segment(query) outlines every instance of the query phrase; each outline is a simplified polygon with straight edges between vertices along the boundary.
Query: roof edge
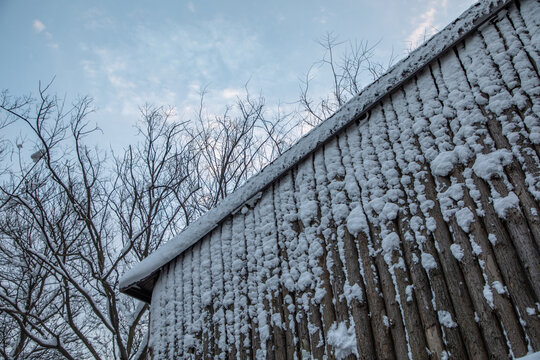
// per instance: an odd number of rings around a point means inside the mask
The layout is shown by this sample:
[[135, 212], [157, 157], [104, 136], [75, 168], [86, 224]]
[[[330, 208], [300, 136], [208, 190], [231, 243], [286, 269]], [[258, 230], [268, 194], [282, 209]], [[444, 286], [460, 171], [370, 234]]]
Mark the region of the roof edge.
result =
[[160, 269], [197, 242], [211, 231], [225, 218], [264, 189], [280, 176], [327, 141], [331, 137], [359, 118], [377, 104], [380, 99], [392, 92], [426, 66], [458, 43], [514, 0], [485, 0], [474, 4], [450, 24], [391, 68], [388, 72], [369, 85], [359, 94], [354, 97], [330, 117], [299, 139], [297, 143], [257, 174], [252, 177], [244, 184], [184, 230], [124, 274], [119, 283], [120, 291], [147, 302], [154, 286], [145, 289], [150, 294], [141, 294], [139, 285], [151, 278], [155, 278]]

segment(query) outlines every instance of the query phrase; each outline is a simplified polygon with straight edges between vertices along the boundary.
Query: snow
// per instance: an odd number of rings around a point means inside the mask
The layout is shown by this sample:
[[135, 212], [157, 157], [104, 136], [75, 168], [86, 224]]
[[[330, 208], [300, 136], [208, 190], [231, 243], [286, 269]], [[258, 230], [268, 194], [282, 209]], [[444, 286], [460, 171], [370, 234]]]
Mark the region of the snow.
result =
[[488, 239], [493, 246], [495, 246], [497, 242], [497, 238], [495, 234], [490, 234], [492, 233], [488, 234]]
[[471, 210], [467, 207], [466, 207], [457, 211], [455, 215], [458, 224], [463, 230], [464, 231], [468, 233], [470, 229], [470, 225], [474, 222], [474, 215]]
[[488, 283], [484, 285], [483, 293], [484, 297], [489, 305], [492, 309], [494, 308], [493, 295], [491, 288]]
[[332, 346], [334, 350], [335, 358], [339, 360], [343, 359], [349, 355], [353, 354], [358, 356], [357, 347], [356, 336], [354, 328], [354, 325], [347, 327], [347, 325], [344, 321], [339, 323], [333, 323], [330, 328], [327, 335], [327, 340], [328, 344]]
[[364, 213], [364, 209], [359, 205], [352, 210], [347, 218], [346, 222], [348, 231], [353, 235], [357, 236], [359, 233], [363, 233], [369, 236], [369, 229], [367, 219]]
[[519, 209], [519, 200], [516, 194], [512, 191], [505, 197], [499, 197], [493, 199], [493, 205], [495, 210], [497, 214], [500, 218], [505, 219], [507, 214], [508, 210], [514, 208]]
[[[407, 319], [411, 304], [431, 296], [432, 310], [436, 312], [444, 343], [449, 329], [460, 326], [440, 295], [428, 286], [455, 275], [447, 273], [448, 248], [465, 278], [468, 287], [468, 266], [477, 267], [484, 282], [470, 289], [494, 309], [494, 300], [505, 300], [510, 295], [498, 271], [492, 273], [488, 259], [498, 250], [496, 234], [487, 234], [489, 243], [483, 241], [483, 231], [499, 233], [484, 217], [494, 209], [503, 219], [512, 208], [518, 208], [522, 193], [505, 167], [526, 155], [519, 146], [527, 132], [508, 119], [496, 118], [511, 147], [502, 150], [492, 137], [478, 103], [490, 111], [508, 111], [509, 99], [497, 98], [502, 88], [487, 90], [478, 69], [466, 61], [476, 46], [458, 47], [461, 59], [452, 53], [416, 77], [376, 105], [367, 102], [387, 92], [380, 84], [394, 86], [399, 83], [385, 80], [366, 91], [313, 132], [284, 155], [287, 160], [277, 160], [221, 204], [164, 247], [169, 253], [142, 263], [143, 268], [157, 270], [161, 261], [179, 251], [183, 252], [173, 266], [166, 266], [156, 282], [152, 303], [151, 334], [155, 334], [152, 346], [159, 342], [180, 343], [180, 349], [193, 348], [199, 355], [203, 336], [216, 337], [217, 357], [223, 358], [232, 345], [240, 344], [254, 351], [248, 356], [266, 358], [275, 327], [290, 332], [293, 344], [299, 344], [301, 331], [308, 329], [311, 344], [324, 344], [312, 315], [328, 310], [336, 315], [338, 306], [345, 310], [332, 325], [325, 339], [338, 360], [357, 352], [354, 305], [361, 301], [369, 309], [374, 298], [385, 302], [380, 313], [367, 314], [389, 328], [403, 325], [410, 356], [415, 345], [409, 337]], [[359, 120], [332, 137], [352, 116], [368, 110], [367, 119]], [[144, 279], [137, 267], [122, 280], [123, 286]], [[415, 283], [417, 274], [425, 276], [429, 284], [426, 288]], [[155, 353], [161, 357], [175, 347], [169, 344]], [[530, 316], [538, 314], [535, 308], [515, 309]], [[523, 94], [510, 94], [518, 106], [523, 103]], [[466, 80], [459, 63], [462, 58], [469, 72]], [[523, 167], [525, 178], [531, 174], [530, 168]], [[452, 358], [453, 354], [443, 351], [442, 358]], [[528, 178], [527, 186], [533, 186], [534, 176]], [[485, 326], [475, 312], [475, 320]], [[316, 141], [326, 142], [317, 149]], [[374, 96], [373, 88], [383, 91]], [[354, 260], [349, 250], [359, 256]], [[182, 319], [182, 325], [175, 323], [175, 319]], [[467, 83], [470, 74], [472, 90]]]
[[439, 322], [440, 322], [442, 326], [444, 326], [448, 328], [452, 328], [457, 327], [457, 325], [453, 320], [451, 315], [448, 311], [440, 310], [436, 313], [438, 314]]
[[384, 205], [384, 206], [382, 210], [381, 215], [383, 219], [390, 220], [395, 220], [398, 214], [399, 208], [399, 206], [393, 203], [389, 202]]
[[390, 254], [395, 250], [399, 250], [400, 246], [400, 240], [398, 235], [394, 232], [392, 232], [385, 236], [382, 241], [381, 245], [384, 253], [386, 254]]
[[539, 352], [531, 353], [530, 353], [525, 356], [518, 358], [521, 360], [540, 360], [540, 350]]
[[472, 235], [470, 235], [469, 239], [472, 249], [472, 253], [477, 256], [481, 254], [482, 254], [482, 250], [481, 246], [477, 243]]
[[505, 286], [499, 281], [493, 281], [492, 283], [492, 287], [496, 290], [498, 294], [502, 295], [508, 292]]
[[450, 247], [450, 249], [454, 257], [459, 261], [460, 261], [463, 259], [464, 253], [463, 249], [460, 245], [456, 244], [452, 244]]
[[128, 271], [120, 280], [120, 289], [125, 290], [140, 281], [150, 276], [202, 238], [218, 225], [225, 218], [239, 209], [253, 197], [306, 156], [317, 148], [336, 132], [353, 122], [358, 117], [372, 108], [377, 103], [379, 99], [391, 90], [398, 87], [405, 81], [413, 76], [429, 62], [477, 27], [477, 22], [487, 14], [497, 10], [503, 3], [498, 0], [491, 0], [475, 4], [466, 13], [414, 51], [405, 59], [393, 66], [389, 71], [363, 90], [359, 95], [353, 98], [328, 119], [300, 139], [297, 143], [259, 173], [248, 180], [243, 186], [220, 202], [217, 207], [212, 209], [202, 216], [177, 236], [169, 241], [145, 259]]
[[427, 253], [422, 253], [421, 258], [422, 265], [427, 272], [429, 272], [429, 271], [437, 268], [437, 264], [434, 258], [431, 254]]
[[407, 297], [406, 301], [408, 302], [412, 302], [413, 300], [413, 296], [412, 298], [414, 287], [414, 285], [408, 285], [405, 290]]
[[441, 176], [445, 176], [449, 175], [454, 168], [455, 164], [459, 163], [466, 164], [472, 155], [472, 152], [467, 147], [462, 145], [457, 145], [453, 150], [449, 151], [444, 151], [438, 154], [436, 158], [431, 162], [431, 167], [433, 175]]
[[504, 177], [504, 170], [503, 168], [511, 163], [513, 159], [513, 156], [511, 152], [505, 149], [500, 149], [494, 151], [487, 154], [478, 154], [476, 158], [475, 162], [472, 168], [476, 175], [483, 179], [487, 181], [496, 176], [501, 178]]

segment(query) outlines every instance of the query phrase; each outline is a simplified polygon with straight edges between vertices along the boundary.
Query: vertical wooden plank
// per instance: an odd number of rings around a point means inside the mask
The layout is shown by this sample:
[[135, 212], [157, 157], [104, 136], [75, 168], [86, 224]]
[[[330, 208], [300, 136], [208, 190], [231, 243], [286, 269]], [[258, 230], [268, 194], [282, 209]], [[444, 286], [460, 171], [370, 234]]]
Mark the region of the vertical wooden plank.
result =
[[222, 229], [221, 242], [221, 247], [223, 263], [223, 279], [224, 285], [223, 302], [227, 348], [226, 352], [228, 359], [236, 359], [237, 353], [237, 344], [235, 343], [234, 330], [234, 323], [235, 319], [234, 308], [234, 292], [233, 281], [232, 264], [233, 256], [231, 244], [232, 240], [232, 219], [229, 217], [223, 221], [221, 225]]
[[234, 294], [234, 335], [236, 346], [238, 350], [238, 359], [243, 360], [250, 358], [250, 339], [249, 335], [250, 329], [250, 319], [247, 312], [247, 265], [245, 239], [244, 235], [245, 227], [243, 214], [241, 212], [233, 214], [231, 252], [232, 263], [231, 265]]
[[183, 280], [182, 285], [183, 287], [184, 319], [183, 354], [184, 358], [188, 359], [193, 357], [195, 342], [192, 325], [193, 324], [192, 301], [192, 253], [189, 248], [184, 254], [182, 264]]
[[274, 358], [277, 360], [286, 359], [286, 349], [287, 339], [285, 325], [286, 319], [283, 311], [284, 303], [282, 295], [282, 285], [280, 279], [282, 272], [283, 259], [280, 256], [278, 241], [278, 235], [276, 223], [277, 210], [274, 205], [274, 195], [275, 183], [266, 190], [261, 199], [260, 203], [263, 243], [265, 266], [269, 273], [267, 283], [267, 292], [270, 299], [270, 323], [272, 327], [273, 345]]
[[156, 282], [152, 295], [150, 325], [150, 332], [149, 347], [155, 358], [163, 357], [163, 352], [160, 340], [163, 335], [164, 329], [162, 320], [164, 315], [164, 296], [163, 298], [164, 282], [163, 273], [161, 273]]
[[203, 312], [201, 298], [201, 248], [202, 240], [192, 246], [192, 265], [191, 269], [192, 273], [192, 299], [193, 323], [192, 325], [195, 342], [194, 351], [193, 355], [197, 358], [201, 358], [203, 349], [202, 338], [203, 316]]
[[268, 295], [267, 282], [271, 274], [265, 263], [265, 255], [271, 251], [265, 247], [264, 238], [264, 222], [261, 220], [262, 214], [261, 198], [265, 195], [261, 191], [259, 200], [254, 207], [254, 215], [255, 225], [254, 229], [255, 237], [255, 250], [258, 296], [256, 304], [259, 329], [259, 335], [261, 346], [261, 351], [257, 353], [257, 357], [263, 356], [268, 359], [274, 359], [274, 340], [272, 335], [271, 322], [271, 300]]
[[290, 203], [286, 200], [290, 197], [291, 185], [287, 180], [291, 175], [288, 173], [276, 182], [274, 186], [273, 196], [274, 206], [276, 210], [275, 224], [278, 234], [278, 246], [279, 256], [281, 263], [281, 272], [280, 281], [282, 290], [284, 323], [284, 329], [286, 329], [286, 359], [301, 358], [302, 354], [301, 349], [302, 344], [297, 335], [302, 331], [297, 331], [300, 326], [297, 321], [296, 316], [298, 306], [296, 301], [294, 271], [290, 269], [288, 251], [289, 247], [294, 245], [296, 234], [293, 229], [290, 221], [291, 215], [291, 208]]
[[[363, 176], [363, 161], [360, 143], [361, 139], [357, 123], [349, 128], [345, 134], [350, 155], [350, 166], [345, 165], [347, 172], [351, 172], [351, 179], [348, 183], [348, 193], [351, 198], [352, 214], [349, 215], [348, 226], [349, 231], [355, 232], [359, 256], [359, 261], [362, 265], [361, 272], [365, 281], [366, 297], [370, 310], [371, 322], [376, 349], [377, 357], [381, 359], [394, 359], [393, 345], [381, 287], [376, 266], [374, 259], [375, 255], [371, 236], [372, 232], [365, 213], [364, 206], [367, 202], [367, 197], [363, 192], [367, 190], [359, 185], [366, 184], [367, 180]], [[348, 162], [349, 157], [344, 155], [344, 164]]]
[[[500, 294], [503, 298], [499, 303], [507, 310], [499, 309], [504, 314], [498, 315], [507, 322], [513, 321], [515, 327], [519, 327], [524, 324], [524, 330], [528, 335], [529, 339], [538, 339], [540, 332], [540, 320], [535, 316], [529, 315], [526, 309], [531, 307], [534, 302], [534, 293], [523, 274], [525, 273], [510, 239], [493, 206], [489, 204], [491, 195], [489, 190], [481, 182], [477, 180], [483, 202], [485, 206], [484, 226], [490, 237], [489, 243], [485, 242], [482, 247], [488, 249], [485, 260], [488, 269], [499, 268], [502, 279], [493, 279], [496, 283], [509, 288], [513, 305], [505, 300], [508, 294], [503, 290], [501, 295], [498, 290], [495, 294], [495, 301]], [[467, 49], [460, 49], [459, 55], [465, 65], [466, 75], [476, 96], [482, 96], [487, 99], [486, 107], [478, 105], [480, 109], [487, 119], [489, 133], [498, 149], [512, 149], [517, 159], [524, 160], [522, 155], [532, 148], [524, 139], [520, 139], [523, 127], [516, 126], [516, 122], [522, 121], [518, 115], [507, 112], [496, 114], [491, 111], [495, 107], [490, 107], [490, 99], [502, 101], [509, 93], [500, 82], [499, 78], [491, 80], [489, 94], [484, 91], [485, 82], [479, 81], [477, 72], [481, 63], [484, 68], [492, 68], [495, 75], [498, 71], [489, 65], [490, 56], [482, 51], [486, 47], [479, 36], [473, 36]], [[536, 209], [538, 204], [530, 198], [530, 194], [526, 189], [524, 176], [520, 175], [521, 167], [511, 164], [506, 168], [510, 180], [522, 205], [529, 227], [540, 220]], [[520, 329], [511, 330], [510, 324], [506, 324], [505, 328], [516, 356], [523, 355], [527, 352], [526, 344]], [[523, 166], [528, 172], [532, 168], [523, 162]], [[517, 313], [514, 313], [513, 303], [517, 306]], [[496, 92], [497, 87], [503, 91]], [[512, 315], [513, 320], [507, 318]], [[514, 142], [511, 146], [508, 141]], [[498, 285], [499, 290], [504, 288]], [[513, 118], [513, 123], [508, 121]], [[507, 129], [503, 132], [502, 128]]]
[[328, 332], [327, 339], [327, 344], [332, 345], [330, 341], [330, 332], [339, 326], [350, 327], [350, 315], [346, 300], [343, 295], [347, 280], [339, 250], [337, 229], [332, 214], [332, 201], [329, 188], [328, 174], [325, 159], [325, 146], [324, 146], [314, 153], [314, 168], [315, 180], [318, 198], [320, 205], [320, 221], [319, 232], [322, 233], [325, 243], [326, 257], [326, 261], [330, 276], [330, 280], [335, 312], [336, 322], [332, 324]]
[[210, 246], [211, 239], [210, 236], [206, 236], [201, 240], [200, 261], [200, 284], [202, 315], [202, 358], [207, 359], [212, 358], [214, 352], [213, 345], [214, 330], [212, 316], [213, 312], [212, 299], [212, 281], [211, 270], [212, 266]]
[[214, 324], [214, 333], [213, 337], [214, 345], [214, 358], [225, 359], [226, 357], [227, 346], [225, 322], [225, 316], [223, 304], [224, 287], [223, 280], [223, 262], [221, 242], [221, 233], [222, 227], [220, 226], [213, 230], [210, 239], [210, 250], [212, 262], [211, 265], [212, 289], [212, 301], [213, 311], [212, 320]]
[[[313, 317], [317, 317], [317, 310], [319, 310], [321, 323], [319, 333], [320, 333], [319, 342], [314, 336], [311, 344], [313, 355], [319, 354], [319, 345], [321, 340], [325, 355], [329, 360], [334, 358], [331, 348], [327, 340], [328, 333], [336, 319], [331, 280], [331, 271], [327, 265], [328, 254], [324, 237], [321, 230], [321, 223], [323, 208], [320, 204], [315, 179], [315, 173], [314, 156], [312, 155], [298, 166], [294, 183], [295, 192], [294, 197], [299, 219], [309, 244], [308, 252], [309, 256], [308, 264], [310, 270], [315, 276], [313, 285], [314, 297], [310, 303], [310, 311]], [[314, 324], [318, 323], [318, 319], [312, 318], [311, 322]]]
[[248, 283], [248, 302], [249, 316], [251, 320], [251, 332], [252, 356], [253, 359], [257, 358], [257, 355], [261, 352], [260, 356], [264, 356], [264, 351], [262, 351], [262, 347], [259, 335], [259, 328], [258, 311], [257, 307], [259, 295], [258, 290], [257, 255], [256, 253], [257, 249], [256, 244], [254, 211], [247, 206], [243, 207], [242, 211], [245, 217], [245, 230], [248, 277], [247, 279]]
[[[347, 228], [347, 219], [350, 213], [350, 199], [345, 189], [347, 185], [345, 181], [346, 171], [343, 165], [343, 151], [340, 146], [339, 136], [325, 146], [325, 162], [328, 173], [328, 178], [332, 208], [332, 216], [336, 230], [337, 248], [345, 277], [345, 282], [342, 295], [345, 299], [350, 310], [350, 321], [354, 323], [356, 333], [357, 351], [359, 358], [370, 359], [375, 356], [371, 327], [365, 327], [369, 322], [369, 313], [364, 296], [365, 290], [361, 272], [357, 250], [352, 236]], [[344, 141], [344, 135], [340, 140]]]

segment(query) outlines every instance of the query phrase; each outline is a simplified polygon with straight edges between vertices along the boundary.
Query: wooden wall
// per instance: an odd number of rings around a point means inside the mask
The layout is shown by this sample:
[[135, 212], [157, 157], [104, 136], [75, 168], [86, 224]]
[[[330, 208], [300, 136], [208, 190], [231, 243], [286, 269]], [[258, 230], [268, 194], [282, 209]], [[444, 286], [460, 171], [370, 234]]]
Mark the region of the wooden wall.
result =
[[154, 359], [201, 358], [243, 359], [346, 358], [417, 359], [438, 358], [469, 359], [506, 358], [540, 350], [540, 206], [540, 83], [538, 69], [540, 62], [540, 6], [536, 0], [518, 2], [427, 67], [412, 80], [382, 100], [372, 111], [296, 166], [204, 238], [164, 268], [152, 293], [150, 343]]

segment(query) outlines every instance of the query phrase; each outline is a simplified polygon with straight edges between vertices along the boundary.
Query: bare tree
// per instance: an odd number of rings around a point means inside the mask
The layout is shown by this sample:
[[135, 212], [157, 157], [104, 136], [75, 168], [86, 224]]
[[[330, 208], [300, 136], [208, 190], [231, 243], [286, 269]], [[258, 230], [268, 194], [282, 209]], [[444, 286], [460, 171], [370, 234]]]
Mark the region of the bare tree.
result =
[[225, 108], [221, 115], [208, 115], [205, 111], [204, 98], [207, 90], [201, 91], [200, 106], [195, 125], [191, 132], [196, 151], [199, 155], [197, 162], [197, 177], [200, 190], [197, 197], [197, 202], [202, 213], [215, 206], [221, 200], [234, 191], [250, 177], [258, 172], [291, 145], [294, 139], [292, 121], [292, 115], [281, 113], [270, 120], [266, 118], [265, 109], [265, 100], [262, 96], [252, 97], [249, 92], [246, 84], [244, 96], [236, 98], [236, 103]]
[[[289, 147], [296, 138], [296, 114], [268, 111], [263, 96], [251, 96], [246, 84], [245, 93], [218, 115], [209, 114], [205, 102], [206, 90], [201, 93], [199, 110], [192, 121], [178, 122], [173, 109], [148, 105], [141, 108], [141, 119], [137, 125], [140, 141], [117, 155], [89, 146], [89, 135], [100, 131], [88, 121], [93, 109], [91, 99], [84, 97], [70, 105], [63, 100], [48, 94], [49, 85], [39, 89], [37, 99], [26, 97], [13, 98], [6, 92], [0, 93], [0, 129], [15, 123], [26, 129], [31, 146], [10, 143], [7, 139], [0, 143], [0, 160], [9, 153], [17, 157], [16, 168], [3, 162], [0, 171], [0, 355], [7, 359], [55, 359], [60, 356], [67, 359], [147, 359], [149, 306], [118, 293], [118, 278], [131, 266], [142, 259], [240, 186]], [[313, 126], [329, 116], [363, 88], [363, 73], [376, 79], [384, 68], [372, 61], [374, 47], [364, 43], [348, 44], [348, 50], [337, 60], [336, 49], [344, 44], [329, 34], [320, 42], [326, 53], [316, 67], [328, 69], [332, 82], [328, 95], [316, 101], [310, 98], [311, 71], [302, 86], [300, 101], [303, 123]]]
[[195, 125], [185, 122], [177, 122], [173, 109], [148, 105], [141, 108], [141, 120], [138, 124], [140, 142], [127, 148], [123, 154], [110, 157], [104, 151], [88, 146], [88, 136], [100, 130], [90, 125], [88, 118], [93, 110], [90, 98], [83, 98], [68, 107], [63, 100], [47, 94], [48, 86], [39, 90], [38, 98], [11, 98], [4, 92], [0, 102], [5, 122], [21, 123], [31, 134], [33, 149], [25, 162], [23, 148], [17, 147], [20, 160], [18, 169], [7, 169], [0, 190], [0, 353], [6, 359], [90, 358], [143, 359], [147, 357], [148, 306], [118, 293], [118, 278], [131, 266], [145, 257], [226, 196], [290, 145], [286, 116], [275, 122], [265, 119], [263, 97], [252, 98], [248, 92], [219, 116], [208, 116], [204, 109], [204, 95]]
[[21, 121], [32, 132], [38, 157], [16, 171], [11, 172], [0, 188], [2, 205], [0, 209], [0, 295], [1, 321], [5, 324], [0, 353], [7, 359], [57, 358], [59, 354], [68, 359], [93, 358], [146, 359], [146, 322], [148, 307], [118, 293], [118, 279], [128, 266], [145, 257], [167, 238], [183, 227], [195, 213], [184, 206], [196, 189], [189, 184], [192, 161], [189, 140], [183, 143], [184, 124], [169, 123], [170, 112], [161, 108], [143, 107], [140, 129], [143, 142], [135, 147], [129, 147], [123, 156], [115, 158], [112, 172], [106, 165], [110, 163], [103, 153], [86, 145], [85, 138], [98, 129], [90, 126], [87, 117], [92, 111], [90, 99], [84, 97], [68, 108], [59, 99], [47, 95], [46, 88], [40, 90], [38, 100], [9, 101], [5, 96], [0, 105], [9, 120]]
[[[371, 45], [366, 41], [354, 42], [342, 42], [333, 33], [328, 33], [318, 42], [324, 51], [323, 57], [309, 69], [300, 85], [300, 97], [299, 101], [302, 115], [301, 121], [310, 127], [315, 126], [333, 114], [351, 98], [359, 93], [368, 81], [376, 80], [390, 67], [395, 58], [391, 55], [387, 67], [373, 60], [378, 43]], [[314, 78], [313, 74], [314, 70], [321, 71], [323, 76], [328, 76], [331, 83], [323, 88], [330, 89], [326, 94], [315, 99], [311, 97], [311, 89]]]

